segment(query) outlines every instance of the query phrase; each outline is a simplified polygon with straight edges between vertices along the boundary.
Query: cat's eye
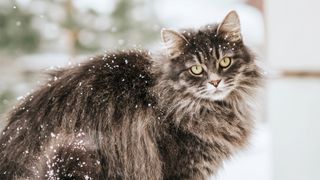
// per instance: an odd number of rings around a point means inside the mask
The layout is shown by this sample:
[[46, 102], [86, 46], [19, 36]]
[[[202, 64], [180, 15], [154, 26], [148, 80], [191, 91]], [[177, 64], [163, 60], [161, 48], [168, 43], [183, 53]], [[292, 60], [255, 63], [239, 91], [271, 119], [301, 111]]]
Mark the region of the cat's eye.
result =
[[190, 72], [195, 75], [199, 75], [203, 73], [203, 67], [200, 65], [195, 65], [190, 68]]
[[224, 57], [221, 61], [220, 59], [219, 65], [220, 67], [225, 68], [229, 67], [231, 64], [231, 60], [232, 62], [231, 58], [227, 57]]

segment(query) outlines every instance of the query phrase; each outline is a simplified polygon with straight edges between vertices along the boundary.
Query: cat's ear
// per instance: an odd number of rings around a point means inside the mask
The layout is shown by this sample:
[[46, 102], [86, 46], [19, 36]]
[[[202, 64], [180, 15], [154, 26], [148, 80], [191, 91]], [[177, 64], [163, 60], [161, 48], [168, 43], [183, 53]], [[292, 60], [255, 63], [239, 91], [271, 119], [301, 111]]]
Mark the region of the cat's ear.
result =
[[174, 58], [175, 57], [179, 56], [183, 51], [184, 47], [188, 44], [189, 44], [188, 40], [181, 34], [178, 32], [171, 30], [166, 29], [162, 29], [161, 32], [161, 37], [164, 44], [167, 49], [169, 55]]
[[234, 10], [230, 12], [229, 12], [223, 20], [218, 27], [217, 32], [218, 33], [222, 31], [226, 33], [226, 38], [230, 41], [238, 41], [242, 39], [241, 35], [240, 22], [238, 14]]

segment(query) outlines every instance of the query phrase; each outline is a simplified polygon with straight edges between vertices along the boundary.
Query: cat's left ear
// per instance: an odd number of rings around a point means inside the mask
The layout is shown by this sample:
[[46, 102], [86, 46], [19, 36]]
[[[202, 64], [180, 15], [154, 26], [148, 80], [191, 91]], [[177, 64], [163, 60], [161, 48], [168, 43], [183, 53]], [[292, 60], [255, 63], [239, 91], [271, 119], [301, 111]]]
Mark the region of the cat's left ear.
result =
[[239, 41], [242, 39], [240, 26], [240, 22], [238, 14], [234, 10], [230, 12], [229, 12], [223, 20], [218, 27], [217, 32], [218, 33], [222, 32], [222, 31], [226, 33], [226, 37], [229, 41], [233, 41], [234, 42]]
[[172, 30], [166, 29], [162, 29], [161, 31], [161, 35], [162, 41], [166, 47], [169, 55], [172, 57], [170, 58], [174, 58], [182, 54], [184, 49], [187, 44], [189, 44], [188, 40], [181, 34], [178, 32]]

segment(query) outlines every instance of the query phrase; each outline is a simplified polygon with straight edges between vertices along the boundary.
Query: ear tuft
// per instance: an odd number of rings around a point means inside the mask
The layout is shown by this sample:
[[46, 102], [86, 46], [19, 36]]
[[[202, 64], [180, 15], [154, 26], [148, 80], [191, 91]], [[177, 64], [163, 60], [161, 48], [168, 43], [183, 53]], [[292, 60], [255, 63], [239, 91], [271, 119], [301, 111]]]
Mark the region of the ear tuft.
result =
[[218, 33], [222, 31], [223, 31], [227, 33], [226, 36], [227, 39], [234, 42], [234, 41], [238, 41], [242, 39], [241, 35], [240, 22], [238, 14], [234, 10], [230, 12], [229, 12], [220, 24], [217, 30], [217, 34]]
[[181, 34], [178, 32], [172, 30], [166, 29], [162, 29], [161, 32], [161, 37], [163, 42], [166, 47], [169, 54], [172, 58], [179, 56], [183, 51], [184, 47], [189, 43], [185, 37]]

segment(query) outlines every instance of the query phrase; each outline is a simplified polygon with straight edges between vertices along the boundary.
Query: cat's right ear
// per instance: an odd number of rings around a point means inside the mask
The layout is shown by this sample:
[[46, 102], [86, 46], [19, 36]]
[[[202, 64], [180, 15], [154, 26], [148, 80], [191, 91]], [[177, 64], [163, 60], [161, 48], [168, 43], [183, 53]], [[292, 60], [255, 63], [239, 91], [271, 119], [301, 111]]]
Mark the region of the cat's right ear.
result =
[[161, 32], [161, 37], [162, 41], [167, 49], [169, 55], [173, 58], [178, 56], [182, 54], [183, 50], [187, 44], [189, 44], [188, 40], [181, 34], [178, 32], [172, 30], [166, 29], [162, 29]]

